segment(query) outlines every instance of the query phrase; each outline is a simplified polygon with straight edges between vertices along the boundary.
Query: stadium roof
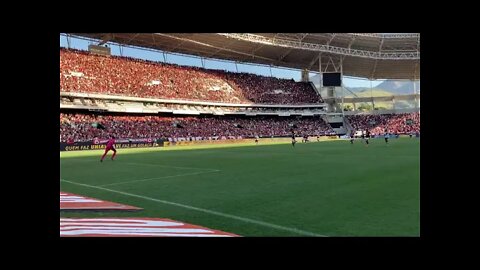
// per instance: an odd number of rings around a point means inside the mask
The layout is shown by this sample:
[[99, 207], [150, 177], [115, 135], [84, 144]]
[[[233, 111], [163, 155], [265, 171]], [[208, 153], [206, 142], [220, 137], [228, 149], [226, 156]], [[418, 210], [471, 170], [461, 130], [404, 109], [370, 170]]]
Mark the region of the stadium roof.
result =
[[201, 57], [221, 59], [242, 62], [256, 63], [281, 67], [304, 69], [319, 71], [319, 55], [321, 55], [322, 72], [332, 72], [339, 71], [340, 61], [343, 61], [343, 75], [374, 79], [420, 79], [420, 33], [393, 34], [363, 33], [257, 33], [253, 34], [241, 33], [234, 34], [218, 33], [72, 33], [72, 35], [100, 40], [99, 45], [109, 42], [170, 52], [194, 55]]

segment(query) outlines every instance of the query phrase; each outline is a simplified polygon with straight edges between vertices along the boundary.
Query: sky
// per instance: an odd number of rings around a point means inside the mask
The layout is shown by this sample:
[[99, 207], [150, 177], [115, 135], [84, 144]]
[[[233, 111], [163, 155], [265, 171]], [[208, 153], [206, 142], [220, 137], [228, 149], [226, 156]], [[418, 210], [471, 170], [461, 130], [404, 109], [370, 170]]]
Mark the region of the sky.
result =
[[[204, 60], [205, 68], [210, 69], [218, 69], [236, 72], [238, 66], [238, 72], [244, 72], [257, 74], [267, 76], [272, 76], [280, 78], [293, 79], [296, 81], [300, 81], [301, 77], [301, 71], [299, 70], [270, 67], [253, 64], [237, 64], [237, 67], [234, 62], [218, 61], [211, 59]], [[163, 62], [164, 60], [164, 55], [163, 53], [124, 47], [123, 50], [123, 55], [130, 57]], [[189, 66], [196, 66], [201, 67], [202, 65], [201, 59], [197, 57], [191, 57], [175, 54], [165, 53], [166, 62]], [[384, 80], [378, 80], [370, 82], [369, 80], [343, 76], [343, 84], [348, 87], [374, 87], [380, 84]], [[89, 41], [81, 39], [71, 38], [70, 47], [75, 49], [88, 50]], [[119, 46], [111, 43], [106, 43], [111, 49], [112, 55], [120, 55], [120, 51]], [[60, 35], [60, 47], [67, 47], [67, 41], [66, 36]], [[310, 77], [316, 74], [314, 73], [310, 73]]]

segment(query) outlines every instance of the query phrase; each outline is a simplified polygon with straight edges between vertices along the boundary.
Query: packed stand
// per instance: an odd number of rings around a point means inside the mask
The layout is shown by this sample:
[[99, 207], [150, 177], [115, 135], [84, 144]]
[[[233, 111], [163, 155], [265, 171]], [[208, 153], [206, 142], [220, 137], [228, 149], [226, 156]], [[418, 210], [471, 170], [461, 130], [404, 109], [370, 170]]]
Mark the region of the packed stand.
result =
[[[290, 136], [293, 124], [296, 134], [319, 135], [329, 135], [334, 133], [330, 126], [319, 117], [300, 118], [290, 117], [279, 117], [259, 116], [250, 118], [240, 117], [173, 117], [151, 116], [102, 116], [90, 114], [68, 114], [60, 113], [60, 142], [76, 142], [93, 140], [95, 138], [106, 138], [110, 135], [125, 139], [199, 137], [207, 138], [217, 136], [232, 136], [253, 137]], [[93, 125], [98, 122], [106, 129], [98, 129]]]
[[181, 66], [126, 57], [97, 55], [84, 51], [60, 48], [60, 92], [81, 92], [153, 98], [174, 99], [235, 103], [298, 104], [322, 103], [323, 101], [309, 83], [297, 82], [293, 80], [288, 80], [243, 73], [237, 73], [193, 67]]
[[403, 134], [420, 133], [420, 115], [419, 111], [414, 113], [400, 114], [391, 114], [369, 115], [350, 115], [346, 116], [354, 130], [369, 130], [372, 135], [381, 135], [386, 133], [395, 134]]

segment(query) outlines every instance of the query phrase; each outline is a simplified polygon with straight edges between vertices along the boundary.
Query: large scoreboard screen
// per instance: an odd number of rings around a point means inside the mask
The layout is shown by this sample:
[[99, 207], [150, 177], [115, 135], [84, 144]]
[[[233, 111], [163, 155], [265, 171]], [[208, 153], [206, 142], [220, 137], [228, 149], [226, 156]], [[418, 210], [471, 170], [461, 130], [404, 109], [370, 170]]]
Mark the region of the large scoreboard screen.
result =
[[324, 73], [322, 74], [323, 78], [322, 79], [324, 88], [325, 87], [330, 86], [341, 86], [341, 73]]

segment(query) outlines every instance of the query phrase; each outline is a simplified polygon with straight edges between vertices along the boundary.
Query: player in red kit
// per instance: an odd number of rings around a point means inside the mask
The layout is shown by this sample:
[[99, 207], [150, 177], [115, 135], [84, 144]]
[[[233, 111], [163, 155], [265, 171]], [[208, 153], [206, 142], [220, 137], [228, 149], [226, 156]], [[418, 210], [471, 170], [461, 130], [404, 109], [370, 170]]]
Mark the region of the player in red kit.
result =
[[116, 154], [116, 150], [114, 146], [115, 142], [115, 138], [116, 137], [112, 136], [111, 137], [108, 141], [105, 150], [105, 152], [101, 158], [100, 162], [101, 161], [102, 163], [104, 158], [111, 149], [113, 152], [113, 156], [112, 154], [111, 161], [112, 159], [113, 161]]

